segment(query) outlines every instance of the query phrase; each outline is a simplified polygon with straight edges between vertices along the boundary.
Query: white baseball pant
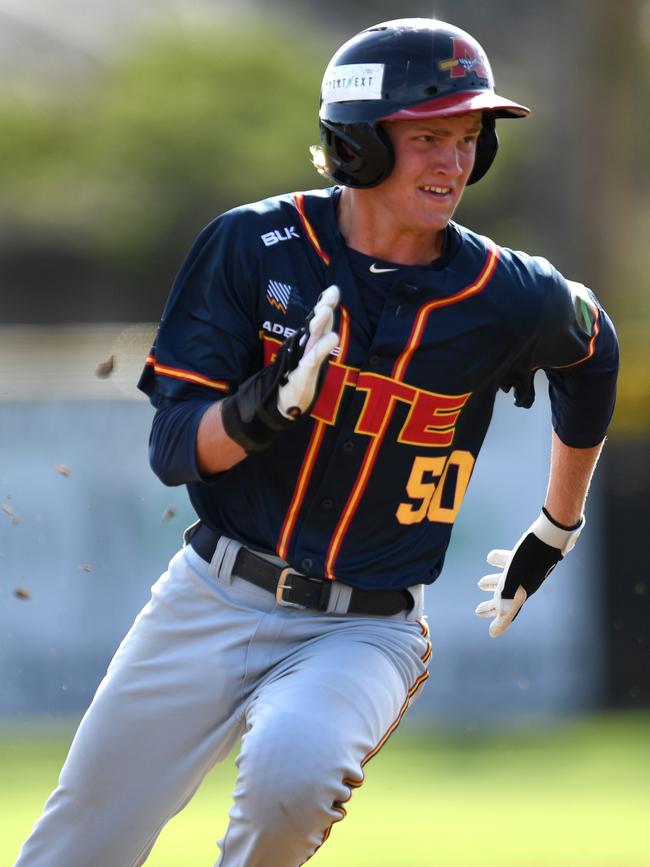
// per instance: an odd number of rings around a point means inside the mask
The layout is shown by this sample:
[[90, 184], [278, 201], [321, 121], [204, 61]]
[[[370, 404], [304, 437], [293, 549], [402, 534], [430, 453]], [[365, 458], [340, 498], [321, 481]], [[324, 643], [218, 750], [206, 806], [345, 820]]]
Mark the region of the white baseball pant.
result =
[[135, 867], [144, 863], [165, 823], [186, 805], [209, 770], [227, 755], [238, 737], [242, 736], [233, 804], [217, 867], [297, 867], [309, 859], [327, 837], [332, 824], [345, 816], [344, 804], [363, 779], [363, 768], [396, 726], [426, 678], [430, 648], [422, 618], [422, 593], [416, 593], [415, 609], [389, 617], [324, 614], [279, 606], [272, 594], [230, 574], [239, 543], [222, 539], [209, 565], [188, 545], [178, 552], [152, 590], [152, 596], [117, 651], [76, 734], [56, 787], [14, 867]]

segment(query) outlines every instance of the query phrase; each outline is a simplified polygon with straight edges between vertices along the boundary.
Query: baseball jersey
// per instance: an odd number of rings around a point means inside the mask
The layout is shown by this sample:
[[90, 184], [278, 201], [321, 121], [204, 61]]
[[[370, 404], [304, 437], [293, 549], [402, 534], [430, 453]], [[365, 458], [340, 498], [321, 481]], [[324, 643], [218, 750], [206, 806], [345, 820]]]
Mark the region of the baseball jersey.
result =
[[[542, 367], [549, 379], [554, 428], [567, 446], [588, 447], [602, 441], [613, 409], [618, 346], [612, 325], [590, 289], [564, 279], [546, 260], [497, 246], [494, 242], [452, 222], [447, 230], [444, 257], [429, 267], [380, 263], [348, 250], [335, 221], [340, 188], [335, 188], [283, 195], [231, 210], [210, 223], [198, 237], [175, 281], [139, 385], [159, 409], [152, 430], [152, 456], [161, 452], [160, 441], [185, 453], [186, 478], [161, 478], [172, 483], [186, 482], [192, 504], [205, 524], [257, 550], [279, 555], [299, 571], [365, 588], [393, 588], [433, 582], [439, 575], [452, 530], [491, 418], [497, 390], [513, 391], [516, 404], [528, 408], [534, 400], [534, 372]], [[253, 454], [226, 471], [205, 479], [196, 468], [195, 441], [200, 416], [211, 403], [237, 390], [238, 384], [272, 360], [282, 341], [301, 325], [324, 288], [335, 283], [342, 294], [335, 327], [340, 337], [310, 417], [281, 435], [266, 451]]]

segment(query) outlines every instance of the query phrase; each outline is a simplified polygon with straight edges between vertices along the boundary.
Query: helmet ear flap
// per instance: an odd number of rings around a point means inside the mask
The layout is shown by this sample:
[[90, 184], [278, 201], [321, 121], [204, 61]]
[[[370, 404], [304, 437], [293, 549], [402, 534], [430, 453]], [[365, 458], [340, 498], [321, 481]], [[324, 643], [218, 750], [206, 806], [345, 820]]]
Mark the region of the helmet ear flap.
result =
[[321, 119], [320, 124], [323, 165], [320, 173], [344, 185], [355, 188], [368, 188], [376, 186], [386, 179], [392, 170], [395, 159], [392, 144], [382, 125], [362, 122], [346, 124], [336, 123]]
[[[316, 166], [323, 175], [343, 185], [355, 188], [370, 188], [378, 185], [387, 178], [394, 166], [395, 160], [394, 149], [382, 123], [335, 123], [321, 118], [320, 122], [321, 140], [321, 164]], [[482, 129], [477, 141], [474, 166], [466, 185], [474, 184], [485, 175], [495, 159], [499, 146], [494, 113], [484, 112]]]
[[493, 114], [487, 112], [483, 113], [482, 129], [477, 140], [475, 161], [473, 169], [467, 181], [467, 185], [471, 185], [481, 179], [487, 172], [495, 158], [498, 150], [499, 142], [496, 130], [495, 117]]
[[363, 164], [363, 156], [359, 143], [345, 131], [345, 127], [325, 122], [321, 124], [321, 140], [330, 158], [331, 163], [337, 170], [352, 174], [356, 173]]

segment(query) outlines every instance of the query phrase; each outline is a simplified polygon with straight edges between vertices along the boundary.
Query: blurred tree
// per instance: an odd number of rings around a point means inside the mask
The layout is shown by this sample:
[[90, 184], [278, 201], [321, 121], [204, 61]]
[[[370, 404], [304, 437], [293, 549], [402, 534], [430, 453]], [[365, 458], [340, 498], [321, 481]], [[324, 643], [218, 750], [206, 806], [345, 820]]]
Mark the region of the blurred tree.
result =
[[[234, 205], [288, 189], [322, 185], [308, 162], [307, 146], [317, 138], [317, 95], [323, 67], [343, 37], [371, 21], [393, 16], [388, 3], [365, 3], [352, 15], [325, 15], [320, 6], [301, 8], [299, 31], [273, 2], [274, 25], [256, 18], [220, 23], [191, 18], [132, 41], [132, 47], [82, 86], [40, 94], [32, 103], [16, 102], [0, 106], [0, 122], [9, 133], [0, 144], [0, 182], [2, 186], [0, 257], [3, 284], [13, 288], [0, 299], [0, 317], [5, 321], [67, 321], [156, 319], [174, 273], [197, 230], [217, 212]], [[501, 153], [489, 176], [468, 195], [459, 215], [462, 220], [506, 244], [534, 249], [541, 230], [534, 220], [520, 217], [531, 182], [528, 167], [541, 146], [529, 125], [513, 124], [504, 136]], [[456, 0], [455, 17], [442, 7], [439, 14], [471, 27], [469, 4]], [[493, 16], [474, 11], [480, 37], [494, 27]], [[516, 52], [506, 62], [505, 92], [517, 61]], [[431, 14], [421, 1], [409, 14]]]
[[[16, 99], [0, 106], [0, 185], [0, 279], [5, 290], [0, 297], [0, 318], [4, 321], [156, 320], [172, 279], [194, 234], [215, 214], [228, 207], [287, 189], [321, 185], [309, 163], [307, 146], [317, 138], [317, 93], [323, 67], [342, 38], [365, 24], [396, 16], [387, 0], [362, 3], [352, 11], [340, 0], [326, 7], [307, 5], [287, 23], [292, 0], [271, 0], [273, 23], [255, 18], [220, 20], [191, 16], [141, 36], [85, 83], [59, 90], [44, 88], [31, 103]], [[408, 14], [436, 14], [474, 32], [490, 51], [499, 89], [534, 108], [526, 123], [502, 123], [500, 155], [486, 179], [466, 194], [458, 219], [506, 244], [548, 256], [565, 274], [592, 285], [612, 312], [622, 335], [624, 370], [614, 433], [634, 437], [650, 429], [650, 385], [646, 373], [649, 363], [650, 299], [645, 264], [645, 240], [649, 223], [647, 153], [650, 136], [644, 111], [650, 90], [650, 3], [645, 0], [572, 0], [552, 13], [532, 0], [500, 0], [479, 8], [472, 0], [436, 0], [433, 8], [418, 0]], [[610, 59], [613, 32], [623, 49]]]
[[650, 3], [645, 0], [633, 0], [620, 4], [607, 0], [597, 0], [589, 5], [591, 20], [589, 54], [585, 59], [590, 73], [582, 78], [579, 99], [584, 108], [584, 138], [581, 144], [584, 157], [581, 164], [581, 198], [587, 279], [608, 289], [608, 304], [615, 318], [621, 344], [621, 372], [617, 410], [612, 435], [628, 439], [646, 436], [650, 429], [650, 281], [646, 260], [650, 223], [650, 173], [648, 169], [650, 129], [645, 108], [650, 100]]
[[[256, 20], [238, 25], [162, 29], [138, 41], [137, 50], [125, 55], [89, 86], [52, 99], [49, 104], [8, 103], [0, 108], [0, 125], [11, 132], [0, 143], [0, 180], [3, 190], [0, 220], [6, 227], [0, 250], [6, 284], [18, 290], [2, 297], [3, 321], [14, 319], [21, 308], [32, 321], [153, 318], [157, 318], [171, 280], [193, 236], [214, 214], [247, 200], [255, 200], [286, 189], [319, 186], [319, 180], [309, 162], [308, 146], [318, 139], [317, 114], [323, 51], [301, 34]], [[20, 304], [21, 290], [28, 290], [32, 301], [27, 307]]]

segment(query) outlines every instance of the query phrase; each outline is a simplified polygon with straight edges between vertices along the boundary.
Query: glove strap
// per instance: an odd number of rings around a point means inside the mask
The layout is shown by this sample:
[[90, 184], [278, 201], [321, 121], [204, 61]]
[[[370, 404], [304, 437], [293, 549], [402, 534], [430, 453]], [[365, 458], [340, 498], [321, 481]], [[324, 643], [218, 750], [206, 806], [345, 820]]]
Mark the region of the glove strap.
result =
[[574, 546], [581, 532], [585, 525], [585, 519], [584, 514], [576, 526], [568, 527], [558, 524], [550, 515], [544, 507], [539, 516], [533, 524], [530, 529], [539, 539], [548, 545], [560, 550], [564, 557]]

